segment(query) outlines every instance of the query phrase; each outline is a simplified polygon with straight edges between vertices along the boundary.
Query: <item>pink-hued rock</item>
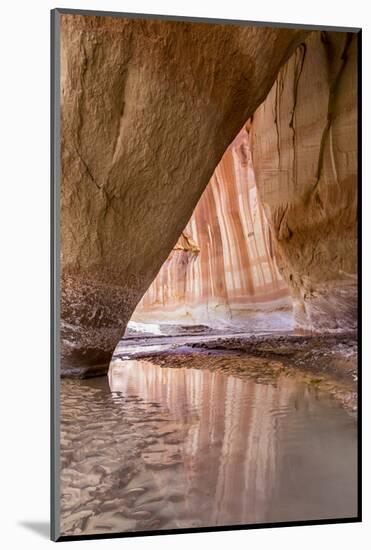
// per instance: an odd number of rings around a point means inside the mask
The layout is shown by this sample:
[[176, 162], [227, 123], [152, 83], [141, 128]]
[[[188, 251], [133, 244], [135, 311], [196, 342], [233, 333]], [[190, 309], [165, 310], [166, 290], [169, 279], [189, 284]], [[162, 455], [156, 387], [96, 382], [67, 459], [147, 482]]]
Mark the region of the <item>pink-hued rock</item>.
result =
[[253, 162], [259, 194], [273, 234], [278, 266], [290, 286], [294, 299], [296, 324], [302, 328], [318, 331], [354, 329], [357, 322], [357, 35], [333, 32], [314, 32], [297, 50], [281, 70], [275, 83], [266, 99], [254, 115], [252, 127], [252, 144]]
[[280, 68], [309, 33], [299, 30], [245, 26], [71, 15], [63, 14], [61, 18], [61, 338], [62, 372], [67, 373], [94, 370], [98, 364], [107, 369], [111, 355], [135, 308], [180, 236], [225, 150], [270, 90]]
[[278, 271], [273, 254], [271, 233], [257, 194], [254, 172], [251, 159], [249, 131], [251, 126], [248, 122], [228, 148], [213, 175], [181, 237], [136, 309], [133, 317], [133, 321], [154, 322], [206, 323], [212, 326], [226, 325], [249, 326], [253, 321], [255, 312], [269, 312], [292, 306], [287, 286]]

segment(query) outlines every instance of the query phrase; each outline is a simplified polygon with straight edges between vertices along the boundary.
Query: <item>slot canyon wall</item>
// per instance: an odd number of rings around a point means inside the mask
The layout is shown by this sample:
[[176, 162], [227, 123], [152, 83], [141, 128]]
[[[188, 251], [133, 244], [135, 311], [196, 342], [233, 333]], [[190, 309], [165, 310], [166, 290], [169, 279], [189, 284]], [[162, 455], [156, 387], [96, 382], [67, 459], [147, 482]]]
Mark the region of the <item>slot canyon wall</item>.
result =
[[292, 303], [288, 288], [277, 268], [274, 257], [271, 231], [267, 223], [257, 192], [251, 157], [249, 133], [252, 125], [248, 122], [242, 129], [224, 154], [180, 238], [133, 314], [132, 320], [136, 322], [193, 324], [202, 323], [215, 327], [252, 328], [258, 326], [261, 321], [259, 313], [264, 313], [264, 329], [279, 321], [282, 329], [289, 326], [291, 315], [274, 315], [279, 311], [292, 309]]
[[61, 184], [61, 262], [61, 317], [60, 340], [62, 375], [80, 375], [106, 371], [114, 349], [139, 301], [153, 280], [180, 236], [225, 150], [271, 89], [280, 68], [309, 33], [301, 30], [165, 21], [72, 15], [57, 11], [56, 24], [60, 26]]
[[316, 331], [342, 331], [356, 328], [357, 317], [357, 34], [326, 32], [313, 32], [305, 43], [301, 44], [279, 73], [270, 93], [254, 115], [251, 133], [253, 164], [259, 193], [274, 239], [277, 263], [293, 294], [296, 326]]

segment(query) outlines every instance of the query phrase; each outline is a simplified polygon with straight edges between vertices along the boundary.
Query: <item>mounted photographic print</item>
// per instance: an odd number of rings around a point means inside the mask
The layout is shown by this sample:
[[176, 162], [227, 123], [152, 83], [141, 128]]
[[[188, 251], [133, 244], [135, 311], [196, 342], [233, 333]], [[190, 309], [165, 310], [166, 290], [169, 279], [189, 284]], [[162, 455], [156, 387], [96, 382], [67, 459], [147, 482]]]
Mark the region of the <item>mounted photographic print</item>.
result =
[[361, 31], [356, 29], [55, 9], [52, 18], [52, 539], [62, 540], [360, 521], [360, 445], [357, 403], [360, 375], [358, 371], [358, 320], [360, 124], [359, 113]]

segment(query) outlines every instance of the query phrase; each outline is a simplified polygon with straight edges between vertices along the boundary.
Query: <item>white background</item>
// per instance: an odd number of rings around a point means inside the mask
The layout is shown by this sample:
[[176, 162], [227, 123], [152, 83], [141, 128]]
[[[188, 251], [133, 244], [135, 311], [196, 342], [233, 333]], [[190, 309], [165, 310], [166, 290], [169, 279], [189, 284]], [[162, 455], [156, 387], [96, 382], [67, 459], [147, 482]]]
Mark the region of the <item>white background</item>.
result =
[[[364, 128], [370, 129], [370, 38], [368, 30], [367, 2], [355, 0], [330, 2], [313, 0], [302, 2], [257, 0], [253, 2], [226, 0], [218, 5], [210, 0], [97, 1], [93, 0], [54, 3], [46, 0], [7, 0], [1, 5], [0, 124], [1, 146], [0, 182], [0, 277], [0, 336], [1, 408], [0, 461], [0, 545], [6, 549], [39, 548], [54, 544], [48, 540], [47, 529], [49, 514], [49, 196], [49, 9], [63, 7], [166, 14], [363, 27], [364, 77]], [[370, 459], [369, 417], [370, 407], [370, 308], [370, 219], [369, 142], [365, 134], [363, 151], [364, 165], [364, 217], [363, 240], [364, 280], [364, 423], [366, 427], [364, 434], [364, 524], [287, 528], [264, 530], [167, 536], [67, 543], [73, 548], [124, 547], [132, 550], [151, 549], [170, 549], [176, 544], [178, 549], [227, 546], [284, 549], [296, 548], [305, 549], [333, 547], [338, 549], [365, 548], [367, 535], [371, 540], [369, 495], [371, 466]]]

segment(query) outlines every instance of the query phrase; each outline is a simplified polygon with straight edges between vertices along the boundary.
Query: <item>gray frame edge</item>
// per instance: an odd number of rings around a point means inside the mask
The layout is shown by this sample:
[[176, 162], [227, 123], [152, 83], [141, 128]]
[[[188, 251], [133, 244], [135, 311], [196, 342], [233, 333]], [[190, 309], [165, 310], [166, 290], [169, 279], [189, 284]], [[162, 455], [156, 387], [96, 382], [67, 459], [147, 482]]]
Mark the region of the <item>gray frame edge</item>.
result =
[[278, 22], [256, 21], [247, 20], [225, 19], [201, 17], [192, 16], [160, 14], [155, 14], [127, 12], [121, 12], [98, 10], [91, 10], [67, 8], [56, 8], [53, 11], [57, 12], [61, 15], [77, 15], [98, 16], [122, 18], [133, 19], [155, 19], [165, 21], [204, 23], [209, 23], [245, 26], [265, 27], [269, 27], [287, 29], [300, 29], [317, 31], [350, 32], [356, 33], [360, 31], [362, 27], [348, 27], [325, 25], [288, 23]]
[[55, 9], [51, 11], [51, 67], [51, 95], [50, 99], [51, 119], [50, 125], [51, 139], [51, 155], [50, 159], [51, 173], [51, 250], [51, 345], [51, 422], [50, 426], [51, 454], [51, 462], [50, 466], [51, 484], [50, 497], [51, 501], [50, 512], [50, 538], [56, 542], [60, 536], [60, 429], [59, 425], [60, 417], [60, 283], [60, 153], [60, 17], [59, 10]]

